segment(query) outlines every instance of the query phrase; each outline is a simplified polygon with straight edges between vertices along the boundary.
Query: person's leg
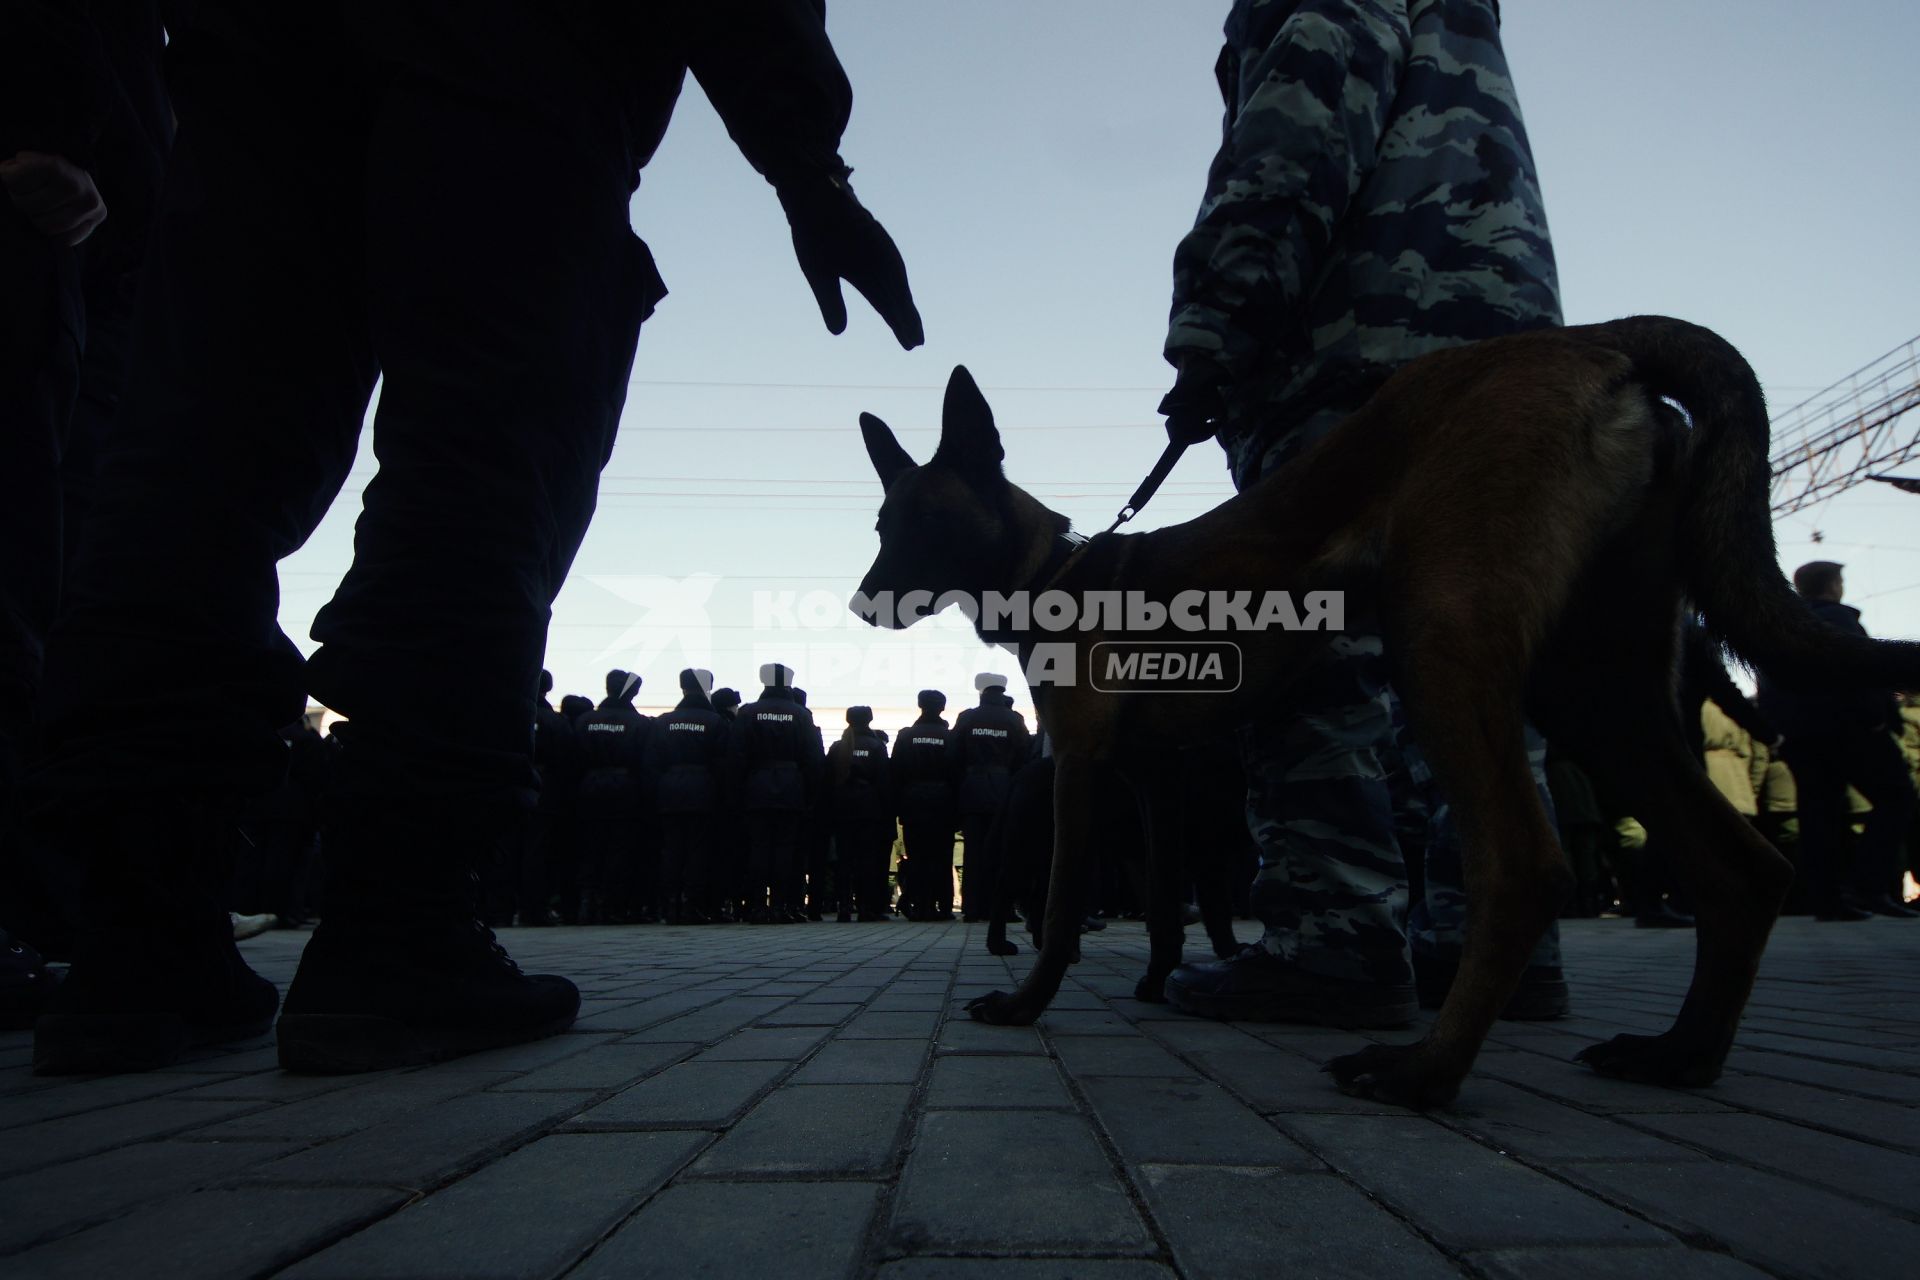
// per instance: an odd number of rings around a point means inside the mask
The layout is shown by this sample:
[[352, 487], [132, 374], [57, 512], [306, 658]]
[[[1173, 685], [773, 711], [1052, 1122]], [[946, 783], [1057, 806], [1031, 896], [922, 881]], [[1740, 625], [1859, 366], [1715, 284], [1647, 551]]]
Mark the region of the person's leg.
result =
[[26, 942], [65, 957], [72, 940], [60, 886], [71, 870], [43, 857], [36, 843], [27, 841], [20, 820], [18, 789], [28, 756], [42, 673], [44, 645], [55, 613], [61, 573], [63, 441], [80, 381], [85, 324], [79, 251], [58, 248], [34, 229], [4, 198], [0, 198], [0, 389], [0, 573], [0, 921]]
[[[1364, 619], [1348, 618], [1349, 627], [1295, 684], [1286, 707], [1250, 725], [1242, 742], [1247, 771], [1249, 824], [1260, 849], [1260, 864], [1251, 893], [1252, 912], [1265, 926], [1261, 943], [1228, 962], [1184, 965], [1167, 980], [1166, 993], [1177, 1009], [1216, 1016], [1345, 1021], [1349, 1025], [1400, 1025], [1416, 1012], [1405, 923], [1408, 895], [1406, 866], [1396, 841], [1392, 796], [1382, 755], [1393, 744], [1393, 703], [1380, 641]], [[1278, 437], [1238, 441], [1233, 451], [1236, 486], [1243, 489], [1288, 463], [1345, 417], [1330, 409]]]
[[[364, 256], [356, 227], [360, 168], [351, 57], [277, 13], [247, 11], [220, 30], [182, 29], [169, 53], [181, 133], [150, 265], [128, 395], [99, 466], [92, 513], [78, 543], [46, 661], [46, 752], [30, 783], [50, 841], [89, 863], [85, 891], [94, 930], [79, 943], [73, 978], [35, 1047], [43, 1071], [136, 1069], [162, 1063], [190, 1042], [262, 1027], [271, 1017], [275, 994], [237, 959], [220, 893], [232, 798], [269, 790], [286, 770], [278, 728], [304, 711], [299, 653], [278, 629], [276, 562], [305, 541], [346, 476], [377, 369], [363, 321]], [[164, 723], [165, 735], [128, 728]]]
[[[586, 529], [620, 415], [639, 325], [660, 292], [648, 256], [626, 225], [632, 166], [619, 133], [616, 101], [556, 19], [538, 8], [486, 5], [467, 10], [371, 7], [350, 17], [353, 34], [369, 51], [376, 79], [365, 159], [369, 326], [386, 375], [373, 434], [379, 470], [364, 492], [352, 568], [312, 626], [311, 691], [355, 725], [332, 776], [328, 818], [340, 835], [331, 903], [296, 977], [281, 1024], [282, 1064], [312, 1069], [360, 1069], [436, 1058], [558, 1031], [573, 1020], [578, 994], [563, 978], [527, 978], [461, 909], [462, 889], [483, 834], [532, 800], [531, 724], [549, 611]], [[371, 957], [387, 937], [405, 938], [403, 974], [383, 983]], [[507, 157], [537, 157], [538, 181], [500, 179]], [[418, 714], [422, 690], [440, 692], [431, 715]]]
[[1872, 807], [1865, 820], [1847, 882], [1850, 895], [1858, 905], [1877, 914], [1903, 917], [1912, 915], [1900, 902], [1896, 885], [1906, 866], [1904, 839], [1916, 806], [1916, 795], [1907, 764], [1895, 740], [1884, 731], [1860, 734], [1846, 742], [1845, 763], [1848, 779]]
[[1845, 772], [1840, 759], [1840, 743], [1795, 737], [1784, 745], [1781, 752], [1794, 776], [1797, 801], [1798, 835], [1796, 882], [1802, 900], [1818, 919], [1860, 919], [1866, 914], [1847, 908], [1840, 900], [1848, 813]]

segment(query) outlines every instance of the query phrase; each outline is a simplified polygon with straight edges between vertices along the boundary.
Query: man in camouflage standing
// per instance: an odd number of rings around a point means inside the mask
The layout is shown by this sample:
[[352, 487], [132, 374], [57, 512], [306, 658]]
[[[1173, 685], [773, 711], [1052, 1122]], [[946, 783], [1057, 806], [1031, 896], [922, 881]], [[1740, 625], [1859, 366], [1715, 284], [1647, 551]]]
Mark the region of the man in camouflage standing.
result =
[[[1216, 72], [1227, 106], [1224, 142], [1212, 164], [1197, 224], [1176, 249], [1174, 303], [1166, 353], [1179, 376], [1160, 408], [1176, 441], [1220, 440], [1241, 490], [1290, 461], [1357, 407], [1399, 366], [1430, 351], [1561, 322], [1556, 271], [1534, 166], [1501, 45], [1494, 0], [1235, 0]], [[1394, 703], [1376, 627], [1355, 616], [1305, 681], [1289, 715], [1248, 729], [1249, 814], [1262, 856], [1252, 900], [1265, 936], [1230, 962], [1184, 966], [1166, 984], [1175, 1006], [1206, 1015], [1393, 1026], [1411, 1019], [1415, 998], [1406, 927], [1407, 870], [1396, 841], [1385, 757], [1392, 756]], [[1462, 895], [1428, 881], [1429, 952], [1456, 955]], [[1535, 959], [1535, 972], [1557, 984], [1558, 953], [1549, 945]]]

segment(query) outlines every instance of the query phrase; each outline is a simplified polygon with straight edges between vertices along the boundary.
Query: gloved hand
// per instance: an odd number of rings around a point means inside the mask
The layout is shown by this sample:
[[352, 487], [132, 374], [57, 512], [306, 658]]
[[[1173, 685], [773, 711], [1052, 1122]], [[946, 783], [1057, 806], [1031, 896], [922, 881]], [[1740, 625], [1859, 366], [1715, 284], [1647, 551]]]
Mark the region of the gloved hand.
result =
[[84, 241], [107, 218], [107, 209], [90, 174], [59, 155], [22, 151], [0, 161], [0, 182], [11, 201], [34, 229], [64, 247], [73, 247]]
[[829, 332], [840, 335], [849, 320], [840, 285], [843, 279], [861, 293], [887, 323], [904, 349], [910, 350], [924, 342], [922, 322], [913, 301], [902, 257], [884, 227], [861, 205], [843, 176], [811, 179], [779, 193], [791, 227], [796, 258], [813, 291]]
[[1203, 357], [1188, 357], [1181, 362], [1175, 385], [1160, 402], [1157, 411], [1167, 418], [1166, 428], [1171, 441], [1184, 445], [1198, 444], [1215, 436], [1226, 411], [1225, 372], [1219, 365]]

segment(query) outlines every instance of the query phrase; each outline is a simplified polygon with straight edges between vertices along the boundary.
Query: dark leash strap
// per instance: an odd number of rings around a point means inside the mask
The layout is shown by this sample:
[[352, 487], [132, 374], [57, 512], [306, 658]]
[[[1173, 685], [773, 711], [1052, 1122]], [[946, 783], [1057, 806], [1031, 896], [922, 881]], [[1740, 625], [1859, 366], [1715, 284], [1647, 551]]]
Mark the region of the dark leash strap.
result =
[[1187, 448], [1189, 444], [1171, 439], [1154, 466], [1120, 511], [1106, 532], [1110, 533], [1137, 514], [1157, 491], [1170, 474]]

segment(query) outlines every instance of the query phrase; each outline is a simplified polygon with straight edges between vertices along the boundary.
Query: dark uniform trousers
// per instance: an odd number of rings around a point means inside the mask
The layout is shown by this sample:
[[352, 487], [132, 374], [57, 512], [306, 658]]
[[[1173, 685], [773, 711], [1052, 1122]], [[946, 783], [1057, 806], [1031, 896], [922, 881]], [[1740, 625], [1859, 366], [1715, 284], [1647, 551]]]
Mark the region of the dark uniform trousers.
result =
[[[418, 808], [529, 789], [533, 697], [550, 607], [587, 526], [624, 397], [639, 325], [661, 292], [648, 255], [627, 227], [632, 168], [602, 77], [538, 9], [489, 3], [467, 7], [259, 5], [204, 0], [170, 52], [180, 131], [150, 271], [128, 404], [102, 465], [97, 495], [47, 662], [47, 706], [55, 751], [45, 785], [265, 790], [285, 766], [275, 729], [301, 713], [308, 692], [351, 719], [355, 733], [334, 780], [337, 792]], [[276, 562], [306, 542], [346, 480], [376, 378], [383, 377], [373, 445], [380, 469], [364, 492], [353, 567], [311, 628], [322, 647], [306, 662], [279, 629]], [[125, 733], [127, 723], [168, 724], [168, 735]], [[424, 691], [448, 691], [423, 712]]]
[[916, 912], [940, 914], [951, 911], [953, 898], [954, 833], [950, 821], [914, 821], [903, 818], [901, 830], [908, 884], [903, 886], [903, 894]]

